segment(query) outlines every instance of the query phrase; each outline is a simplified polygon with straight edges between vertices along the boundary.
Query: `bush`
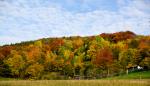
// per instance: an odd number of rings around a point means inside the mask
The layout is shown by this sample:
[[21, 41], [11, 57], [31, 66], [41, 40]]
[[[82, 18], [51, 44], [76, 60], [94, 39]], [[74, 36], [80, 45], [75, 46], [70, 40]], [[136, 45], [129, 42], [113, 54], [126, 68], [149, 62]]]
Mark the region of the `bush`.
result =
[[65, 79], [65, 77], [61, 75], [59, 74], [61, 73], [55, 72], [52, 72], [48, 73], [42, 76], [42, 79], [51, 80], [60, 80]]

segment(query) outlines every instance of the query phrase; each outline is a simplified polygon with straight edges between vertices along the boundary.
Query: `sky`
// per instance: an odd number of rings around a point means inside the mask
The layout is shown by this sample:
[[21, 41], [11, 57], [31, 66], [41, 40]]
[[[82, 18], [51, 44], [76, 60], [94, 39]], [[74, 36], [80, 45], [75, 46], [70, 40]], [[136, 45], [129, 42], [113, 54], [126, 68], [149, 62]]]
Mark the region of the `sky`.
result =
[[0, 0], [0, 45], [8, 44], [13, 43], [17, 43], [23, 41], [35, 40], [37, 39], [51, 37], [73, 36], [85, 36], [96, 35], [102, 33], [111, 33], [121, 31], [125, 31], [129, 30], [135, 32], [136, 34], [149, 35], [150, 33], [150, 0]]

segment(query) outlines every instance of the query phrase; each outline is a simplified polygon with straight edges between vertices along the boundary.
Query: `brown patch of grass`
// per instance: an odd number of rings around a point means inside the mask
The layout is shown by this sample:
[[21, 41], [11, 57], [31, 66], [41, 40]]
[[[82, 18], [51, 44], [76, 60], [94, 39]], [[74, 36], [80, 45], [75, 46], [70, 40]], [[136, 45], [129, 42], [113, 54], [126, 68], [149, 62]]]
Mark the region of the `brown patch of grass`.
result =
[[150, 83], [150, 80], [34, 80], [36, 81], [32, 80], [34, 81], [26, 80], [16, 80], [12, 81], [0, 81], [0, 86], [150, 86], [149, 81]]

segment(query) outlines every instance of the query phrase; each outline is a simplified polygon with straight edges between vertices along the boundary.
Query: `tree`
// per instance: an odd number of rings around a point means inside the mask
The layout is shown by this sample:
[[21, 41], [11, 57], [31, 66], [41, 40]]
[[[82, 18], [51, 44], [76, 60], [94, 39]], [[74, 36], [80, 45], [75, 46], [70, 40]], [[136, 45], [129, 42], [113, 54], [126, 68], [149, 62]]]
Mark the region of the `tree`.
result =
[[110, 46], [110, 47], [112, 50], [114, 60], [117, 60], [118, 62], [119, 58], [119, 54], [122, 53], [120, 52], [128, 49], [127, 45], [123, 42], [119, 42], [114, 44], [113, 42]]
[[4, 56], [0, 51], [0, 60], [4, 60], [5, 57]]
[[125, 31], [127, 32], [118, 32], [111, 34], [107, 34], [109, 33], [105, 34], [105, 33], [99, 35], [101, 36], [105, 39], [108, 39], [109, 41], [117, 43], [117, 42], [125, 40], [134, 38], [136, 35], [136, 34], [130, 31]]
[[131, 39], [133, 40], [130, 40], [129, 44], [129, 48], [137, 48], [139, 45], [139, 40], [135, 39]]
[[46, 58], [44, 64], [44, 68], [46, 72], [49, 72], [56, 71], [56, 65], [57, 67], [56, 63], [57, 65], [56, 60], [58, 56], [51, 51], [47, 51], [49, 52], [46, 52], [46, 57], [45, 55]]
[[102, 37], [98, 36], [96, 36], [94, 40], [92, 40], [89, 44], [89, 49], [87, 50], [87, 54], [91, 59], [92, 60], [96, 58], [96, 54], [98, 50], [104, 48], [105, 47], [109, 47], [109, 43], [110, 45], [109, 41], [104, 40]]
[[128, 68], [132, 67], [137, 66], [140, 59], [140, 57], [138, 53], [138, 50], [134, 49], [127, 49], [129, 50], [122, 51], [119, 55], [119, 59], [120, 63], [123, 67], [124, 71], [125, 69], [127, 74], [128, 74]]
[[64, 45], [64, 40], [62, 39], [56, 39], [52, 41], [50, 45], [51, 51], [55, 51], [56, 52], [59, 48], [60, 46]]
[[38, 62], [40, 63], [44, 63], [45, 57], [44, 51], [43, 53], [41, 49], [42, 48], [40, 48], [37, 46], [36, 46], [32, 45], [34, 46], [29, 46], [29, 48], [27, 53], [27, 57], [26, 60], [27, 58], [27, 63], [30, 64]]
[[10, 68], [13, 76], [17, 77], [21, 77], [22, 72], [24, 72], [24, 70], [23, 70], [25, 66], [25, 63], [21, 55], [20, 55], [16, 52], [18, 51], [12, 50], [10, 55], [8, 59], [5, 61], [6, 63]]
[[70, 58], [71, 52], [72, 54], [71, 50], [70, 50], [67, 48], [63, 46], [61, 46], [58, 51], [59, 53], [60, 59], [64, 59], [66, 61]]
[[145, 68], [143, 69], [149, 70], [150, 68], [150, 57], [145, 57], [140, 63], [141, 66]]
[[106, 33], [100, 34], [102, 35], [83, 37], [76, 36], [74, 37], [50, 38], [38, 39], [40, 40], [19, 43], [8, 45], [0, 46], [0, 76], [24, 78], [31, 78], [40, 79], [42, 75], [43, 76], [46, 76], [47, 80], [49, 78], [48, 77], [54, 74], [57, 78], [57, 75], [65, 76], [64, 78], [72, 77], [73, 79], [74, 75], [80, 75], [89, 77], [94, 77], [98, 78], [117, 75], [117, 74], [127, 72], [129, 67], [130, 68], [137, 66], [141, 66], [144, 70], [149, 69], [150, 69], [150, 36], [145, 36], [137, 35], [132, 32], [128, 31], [124, 32], [118, 32], [110, 34]]
[[0, 48], [0, 59], [3, 60], [4, 60], [5, 57], [6, 59], [11, 52], [12, 49], [13, 51], [13, 47], [11, 46], [3, 46], [1, 47]]
[[97, 51], [96, 57], [94, 61], [94, 63], [97, 67], [107, 70], [107, 76], [109, 76], [109, 68], [112, 62], [113, 58], [113, 56], [111, 51], [108, 47], [104, 47], [106, 48], [103, 48]]
[[150, 48], [150, 36], [146, 36], [146, 37], [141, 38], [140, 41], [138, 48], [143, 49]]
[[0, 61], [0, 76], [3, 77], [11, 77], [11, 71], [8, 65], [1, 60]]
[[36, 41], [35, 40], [34, 45], [40, 48], [42, 48], [42, 41], [40, 40]]
[[74, 74], [74, 69], [73, 65], [69, 64], [65, 64], [64, 68], [63, 66], [63, 71], [62, 71], [64, 76], [67, 76], [68, 78], [71, 77], [73, 78]]
[[80, 47], [84, 44], [83, 40], [80, 38], [76, 38], [78, 39], [73, 40], [73, 45], [75, 50], [76, 49]]
[[64, 40], [64, 45], [63, 45], [66, 49], [73, 50], [73, 42], [70, 40]]
[[31, 65], [26, 69], [25, 73], [26, 75], [26, 76], [33, 79], [37, 79], [41, 78], [42, 73], [44, 69], [43, 65], [39, 64], [40, 63], [36, 63]]
[[149, 60], [150, 62], [150, 48], [143, 48], [145, 49], [140, 49], [139, 52], [141, 60], [140, 59], [141, 63], [140, 61], [140, 66], [141, 66], [145, 69], [150, 69]]

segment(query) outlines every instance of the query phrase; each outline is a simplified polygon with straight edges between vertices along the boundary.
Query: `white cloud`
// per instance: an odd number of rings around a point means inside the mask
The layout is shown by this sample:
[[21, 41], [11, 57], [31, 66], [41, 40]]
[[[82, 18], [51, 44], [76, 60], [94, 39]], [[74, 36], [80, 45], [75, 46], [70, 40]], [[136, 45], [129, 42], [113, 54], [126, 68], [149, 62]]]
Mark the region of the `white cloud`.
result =
[[[47, 6], [38, 6], [34, 8], [31, 7], [27, 4], [23, 4], [28, 2], [24, 2], [24, 0], [19, 0], [17, 3], [17, 1], [13, 4], [9, 2], [4, 2], [0, 4], [0, 31], [5, 32], [5, 34], [1, 35], [0, 36], [0, 44], [10, 43], [14, 42], [18, 42], [27, 40], [31, 40], [46, 37], [55, 37], [77, 35], [85, 36], [86, 35], [92, 35], [99, 34], [103, 32], [111, 32], [129, 30], [133, 31], [140, 34], [149, 34], [149, 14], [143, 11], [144, 8], [138, 6], [145, 6], [142, 2], [142, 4], [133, 2], [127, 6], [120, 7], [119, 12], [115, 12], [104, 10], [98, 10], [82, 13], [73, 13], [69, 11], [63, 9], [56, 5], [51, 4]], [[37, 6], [40, 3], [36, 2]], [[22, 2], [23, 6], [19, 6], [21, 5]], [[133, 5], [131, 4], [134, 3]]]
[[[149, 17], [150, 17], [149, 15], [150, 14], [145, 11], [149, 11], [150, 13], [150, 3], [143, 2], [145, 1], [143, 0], [136, 0], [128, 1], [128, 5], [127, 3], [126, 5], [127, 2], [124, 2], [127, 0], [118, 0], [119, 3], [117, 4], [120, 6], [119, 10], [121, 14], [126, 16], [133, 17], [146, 17], [144, 16]], [[123, 4], [125, 5], [122, 5]]]

